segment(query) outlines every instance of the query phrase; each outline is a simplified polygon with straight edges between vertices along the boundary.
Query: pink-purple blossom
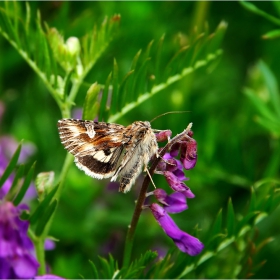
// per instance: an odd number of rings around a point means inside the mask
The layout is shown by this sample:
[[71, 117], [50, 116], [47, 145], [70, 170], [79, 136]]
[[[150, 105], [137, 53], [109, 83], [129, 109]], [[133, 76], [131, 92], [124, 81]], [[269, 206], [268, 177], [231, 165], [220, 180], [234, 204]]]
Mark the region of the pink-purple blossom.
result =
[[191, 141], [186, 141], [182, 142], [181, 147], [180, 156], [180, 160], [183, 164], [184, 168], [187, 170], [194, 168], [195, 164], [196, 166], [197, 156], [197, 144], [195, 140], [193, 139], [189, 140]]
[[39, 264], [33, 254], [34, 250], [33, 244], [27, 234], [29, 223], [28, 221], [22, 221], [19, 217], [21, 210], [24, 210], [28, 207], [23, 205], [16, 207], [10, 202], [8, 201], [1, 201], [0, 204], [0, 279], [11, 278], [32, 278], [36, 276]]
[[165, 190], [158, 188], [157, 189], [153, 191], [153, 193], [158, 201], [161, 203], [166, 211], [166, 212], [173, 213], [179, 213], [187, 209], [188, 207], [186, 200], [186, 196], [183, 194], [179, 192], [175, 192], [169, 195], [167, 194]]
[[167, 235], [168, 236], [172, 239], [177, 247], [183, 252], [188, 254], [192, 256], [196, 255], [200, 253], [204, 247], [203, 243], [199, 241], [200, 240], [188, 234], [180, 229], [179, 228], [172, 219], [166, 212], [164, 208], [155, 203], [154, 203], [149, 206], [153, 215], [158, 223], [162, 228]]
[[195, 196], [192, 192], [189, 187], [188, 187], [173, 173], [169, 171], [164, 171], [163, 174], [167, 182], [171, 188], [172, 189], [177, 192], [179, 192], [183, 194], [188, 198], [194, 198]]

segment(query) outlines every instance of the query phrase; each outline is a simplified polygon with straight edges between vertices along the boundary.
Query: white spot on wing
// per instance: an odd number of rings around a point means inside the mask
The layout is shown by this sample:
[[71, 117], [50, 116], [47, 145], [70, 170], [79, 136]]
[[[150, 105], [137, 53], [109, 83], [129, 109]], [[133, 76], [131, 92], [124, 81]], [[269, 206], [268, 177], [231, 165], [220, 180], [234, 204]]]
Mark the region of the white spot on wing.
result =
[[90, 138], [93, 138], [95, 135], [96, 134], [94, 130], [94, 125], [90, 123], [86, 123], [85, 125], [87, 130], [87, 133]]
[[109, 156], [105, 155], [104, 151], [101, 150], [99, 151], [94, 154], [94, 158], [99, 161], [101, 162], [105, 162], [105, 163], [109, 162], [113, 154], [114, 153], [112, 153], [108, 155]]

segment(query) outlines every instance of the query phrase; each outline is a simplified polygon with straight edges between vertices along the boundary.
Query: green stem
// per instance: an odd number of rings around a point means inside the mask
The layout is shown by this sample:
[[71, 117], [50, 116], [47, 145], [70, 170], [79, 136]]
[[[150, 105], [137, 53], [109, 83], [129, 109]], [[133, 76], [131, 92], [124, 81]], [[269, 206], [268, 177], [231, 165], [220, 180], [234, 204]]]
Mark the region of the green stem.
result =
[[191, 123], [183, 132], [177, 135], [167, 143], [165, 147], [160, 152], [158, 157], [152, 162], [151, 167], [149, 170], [149, 172], [150, 176], [148, 176], [148, 173], [144, 179], [135, 208], [130, 225], [129, 226], [126, 238], [125, 245], [123, 262], [123, 266], [124, 266], [128, 267], [131, 261], [131, 255], [133, 246], [133, 242], [137, 225], [141, 214], [143, 205], [145, 200], [147, 191], [150, 181], [150, 177], [151, 176], [153, 175], [156, 168], [158, 164], [164, 155], [171, 147], [175, 143], [179, 141], [183, 138], [185, 138], [192, 139], [187, 135], [190, 130], [191, 126]]
[[38, 271], [39, 276], [40, 275], [42, 275], [46, 274], [45, 256], [44, 245], [44, 238], [35, 236], [34, 232], [29, 228], [28, 231], [29, 236], [33, 242], [35, 248], [37, 259], [40, 264]]

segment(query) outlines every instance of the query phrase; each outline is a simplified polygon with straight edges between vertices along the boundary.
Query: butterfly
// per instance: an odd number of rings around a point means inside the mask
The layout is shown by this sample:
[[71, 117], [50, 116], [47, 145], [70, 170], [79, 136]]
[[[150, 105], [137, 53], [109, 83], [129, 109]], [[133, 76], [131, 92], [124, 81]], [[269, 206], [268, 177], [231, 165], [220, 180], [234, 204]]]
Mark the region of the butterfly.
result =
[[144, 165], [144, 170], [147, 171], [147, 166], [149, 161], [153, 155], [158, 156], [158, 146], [156, 136], [148, 121], [137, 121], [126, 127], [118, 124], [74, 119], [63, 119], [58, 121], [58, 129], [61, 142], [68, 151], [75, 156], [74, 161], [78, 168], [82, 170], [88, 175], [94, 178], [102, 179], [111, 177], [111, 181], [116, 181], [118, 177], [120, 184], [119, 191], [126, 193], [130, 190], [136, 179], [141, 172]]

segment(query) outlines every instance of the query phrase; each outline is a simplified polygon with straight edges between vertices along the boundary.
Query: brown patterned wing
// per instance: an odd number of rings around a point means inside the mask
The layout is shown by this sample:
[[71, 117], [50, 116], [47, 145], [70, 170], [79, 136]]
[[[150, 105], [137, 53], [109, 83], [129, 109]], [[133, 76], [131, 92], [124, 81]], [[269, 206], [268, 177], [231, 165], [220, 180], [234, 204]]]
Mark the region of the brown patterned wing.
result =
[[125, 126], [116, 124], [110, 124], [102, 122], [98, 122], [70, 119], [58, 120], [58, 126], [61, 142], [70, 153], [74, 155], [76, 165], [88, 175], [98, 179], [108, 178], [114, 175], [114, 173], [122, 156], [123, 149], [130, 139], [126, 137], [124, 135]]

